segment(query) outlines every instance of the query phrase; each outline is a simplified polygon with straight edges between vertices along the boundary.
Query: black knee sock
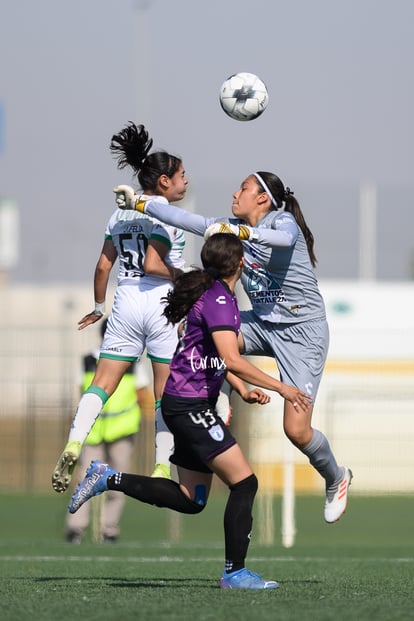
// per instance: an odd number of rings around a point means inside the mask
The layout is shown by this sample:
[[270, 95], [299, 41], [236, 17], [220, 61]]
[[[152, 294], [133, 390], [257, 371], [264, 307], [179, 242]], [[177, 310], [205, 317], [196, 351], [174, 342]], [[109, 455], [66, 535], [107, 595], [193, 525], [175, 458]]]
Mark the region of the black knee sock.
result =
[[234, 485], [229, 486], [230, 492], [225, 511], [224, 517], [226, 570], [229, 572], [238, 570], [244, 567], [245, 561], [250, 540], [253, 520], [252, 511], [254, 500], [258, 487], [257, 477], [253, 474], [245, 479]]
[[191, 500], [182, 492], [178, 484], [172, 480], [161, 478], [155, 478], [132, 474], [118, 473], [108, 478], [108, 489], [125, 492], [123, 493], [142, 502], [159, 507], [169, 508], [181, 513], [192, 514], [201, 513], [206, 503], [202, 501], [198, 503]]

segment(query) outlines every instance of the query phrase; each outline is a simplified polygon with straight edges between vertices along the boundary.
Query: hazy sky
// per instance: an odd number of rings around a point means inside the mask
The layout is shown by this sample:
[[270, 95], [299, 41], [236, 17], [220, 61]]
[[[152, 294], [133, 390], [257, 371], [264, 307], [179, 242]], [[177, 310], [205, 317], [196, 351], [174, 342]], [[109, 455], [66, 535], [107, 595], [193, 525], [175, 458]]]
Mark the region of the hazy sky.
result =
[[[15, 198], [20, 208], [21, 228], [20, 264], [11, 272], [11, 280], [41, 283], [91, 281], [107, 221], [114, 207], [112, 188], [116, 183], [132, 181], [129, 172], [117, 172], [108, 147], [111, 136], [131, 120], [145, 123], [154, 139], [154, 145], [182, 156], [191, 185], [196, 210], [213, 216], [230, 213], [231, 193], [252, 170], [273, 170], [294, 190], [316, 239], [320, 278], [355, 277], [358, 273], [358, 205], [360, 184], [368, 180], [378, 185], [378, 277], [385, 279], [407, 279], [414, 254], [413, 112], [414, 108], [414, 2], [410, 0], [257, 0], [138, 0], [0, 0], [0, 102], [5, 120], [0, 158], [0, 196]], [[243, 124], [225, 117], [218, 104], [218, 91], [225, 77], [241, 70], [258, 74], [269, 87], [270, 104], [258, 120]]]

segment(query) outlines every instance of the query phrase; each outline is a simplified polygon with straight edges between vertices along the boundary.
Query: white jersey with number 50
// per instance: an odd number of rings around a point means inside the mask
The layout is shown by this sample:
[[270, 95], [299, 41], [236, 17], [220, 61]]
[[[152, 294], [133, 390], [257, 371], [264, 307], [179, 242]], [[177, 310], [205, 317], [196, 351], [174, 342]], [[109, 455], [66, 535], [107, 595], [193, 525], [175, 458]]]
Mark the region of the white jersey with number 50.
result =
[[[106, 229], [105, 238], [111, 240], [117, 250], [119, 261], [118, 284], [101, 351], [101, 357], [125, 360], [139, 360], [145, 348], [150, 359], [158, 362], [169, 363], [174, 352], [177, 342], [176, 326], [168, 323], [163, 314], [163, 300], [173, 285], [169, 279], [144, 274], [144, 259], [150, 240], [159, 240], [170, 249], [163, 259], [165, 263], [179, 269], [185, 267], [182, 255], [185, 243], [183, 231], [173, 226], [166, 225], [152, 217], [136, 212], [117, 209], [111, 216]], [[167, 205], [166, 198], [156, 197]]]
[[[170, 248], [164, 259], [165, 263], [177, 268], [184, 268], [184, 260], [182, 256], [185, 244], [184, 234], [182, 230], [162, 223], [154, 218], [138, 212], [117, 209], [112, 215], [108, 223], [105, 233], [105, 239], [111, 239], [117, 251], [119, 259], [118, 284], [122, 282], [145, 278], [148, 284], [159, 285], [161, 279], [155, 276], [145, 275], [143, 266], [146, 252], [150, 240], [159, 240]], [[157, 201], [164, 201], [168, 204], [167, 200], [157, 196]]]

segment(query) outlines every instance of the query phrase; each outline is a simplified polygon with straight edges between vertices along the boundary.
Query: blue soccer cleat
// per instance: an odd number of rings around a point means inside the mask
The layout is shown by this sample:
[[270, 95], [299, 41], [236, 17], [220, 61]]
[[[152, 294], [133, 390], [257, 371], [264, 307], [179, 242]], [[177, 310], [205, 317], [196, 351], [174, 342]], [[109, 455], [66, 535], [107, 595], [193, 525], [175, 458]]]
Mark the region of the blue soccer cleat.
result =
[[107, 483], [107, 478], [117, 472], [108, 465], [96, 460], [97, 461], [92, 461], [83, 480], [78, 486], [75, 491], [68, 507], [70, 513], [75, 513], [87, 500], [108, 490]]
[[275, 589], [279, 587], [279, 584], [275, 581], [271, 580], [267, 581], [263, 580], [261, 576], [245, 568], [243, 568], [228, 575], [224, 569], [220, 582], [220, 587], [223, 589], [253, 589], [257, 590], [266, 589]]

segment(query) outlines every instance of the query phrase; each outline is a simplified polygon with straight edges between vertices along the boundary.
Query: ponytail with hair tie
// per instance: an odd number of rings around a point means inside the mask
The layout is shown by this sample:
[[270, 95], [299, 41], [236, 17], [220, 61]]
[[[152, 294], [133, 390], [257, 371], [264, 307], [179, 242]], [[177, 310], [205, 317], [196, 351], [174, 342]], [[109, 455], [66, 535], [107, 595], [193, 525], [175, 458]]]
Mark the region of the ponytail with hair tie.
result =
[[294, 195], [294, 191], [293, 191], [287, 186], [284, 193], [284, 200], [286, 200], [290, 197], [288, 196]]

